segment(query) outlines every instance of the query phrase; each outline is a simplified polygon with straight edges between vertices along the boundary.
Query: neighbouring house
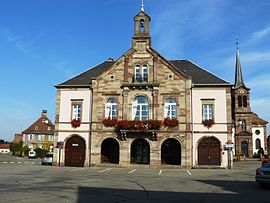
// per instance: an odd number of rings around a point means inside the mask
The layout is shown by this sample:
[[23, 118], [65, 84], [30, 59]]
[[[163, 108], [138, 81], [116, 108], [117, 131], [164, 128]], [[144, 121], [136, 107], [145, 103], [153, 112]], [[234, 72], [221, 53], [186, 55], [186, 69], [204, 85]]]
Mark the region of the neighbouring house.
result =
[[21, 143], [19, 142], [23, 141], [23, 134], [15, 134], [14, 136], [13, 143]]
[[235, 76], [235, 83], [233, 87], [233, 91], [232, 98], [234, 129], [233, 130], [233, 138], [235, 145], [235, 154], [238, 158], [243, 157], [247, 157], [252, 158], [255, 152], [256, 154], [261, 147], [267, 152], [267, 139], [266, 141], [267, 131], [266, 126], [268, 122], [260, 118], [258, 115], [251, 111], [250, 93], [250, 89], [245, 85], [242, 72], [242, 67], [240, 61], [239, 47], [237, 47], [236, 57]]
[[9, 154], [10, 152], [10, 144], [4, 143], [2, 144], [0, 144], [0, 154]]
[[172, 165], [182, 167], [216, 167], [225, 168], [229, 167], [229, 157], [224, 145], [232, 142], [233, 125], [232, 116], [232, 85], [188, 60], [168, 60], [151, 47], [150, 16], [144, 12], [144, 6], [134, 18], [134, 34], [132, 38], [132, 46], [120, 58], [115, 61], [111, 58], [62, 83], [57, 85], [55, 136], [54, 165], [65, 166], [82, 166], [101, 165], [107, 163], [130, 167], [135, 164], [150, 166]]
[[38, 148], [47, 149], [45, 150], [51, 151], [53, 150], [54, 136], [54, 132], [55, 126], [47, 116], [47, 111], [43, 110], [40, 118], [38, 119], [26, 129], [22, 132], [24, 145], [27, 145], [31, 150]]

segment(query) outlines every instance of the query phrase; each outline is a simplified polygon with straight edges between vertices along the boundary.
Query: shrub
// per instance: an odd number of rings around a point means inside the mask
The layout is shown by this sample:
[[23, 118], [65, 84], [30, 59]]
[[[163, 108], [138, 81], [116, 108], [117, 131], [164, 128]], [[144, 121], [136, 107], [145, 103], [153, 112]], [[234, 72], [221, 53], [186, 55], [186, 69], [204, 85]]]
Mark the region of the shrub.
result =
[[49, 152], [47, 150], [40, 148], [36, 148], [34, 151], [36, 152], [36, 156], [40, 158], [42, 158]]

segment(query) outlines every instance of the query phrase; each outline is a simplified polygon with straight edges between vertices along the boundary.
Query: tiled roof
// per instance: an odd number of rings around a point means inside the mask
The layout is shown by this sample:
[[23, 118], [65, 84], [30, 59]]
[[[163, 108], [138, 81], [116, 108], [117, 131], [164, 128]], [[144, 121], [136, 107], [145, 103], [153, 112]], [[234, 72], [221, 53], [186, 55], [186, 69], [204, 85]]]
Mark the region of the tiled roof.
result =
[[268, 122], [260, 118], [257, 114], [253, 113], [252, 114], [252, 118], [251, 116], [252, 121], [252, 125], [264, 125], [268, 124]]
[[[191, 62], [187, 60], [171, 60], [173, 61], [169, 61], [175, 68], [184, 74], [193, 78], [192, 79], [193, 84], [202, 85], [230, 85], [229, 83], [223, 80], [211, 73], [198, 66]], [[56, 85], [57, 88], [60, 87], [86, 86], [88, 87], [91, 83], [92, 79], [98, 76], [108, 69], [109, 68], [116, 62], [113, 61], [106, 61], [102, 63], [66, 81], [58, 85]]]
[[54, 134], [54, 131], [55, 127], [51, 120], [46, 117], [42, 117], [40, 118], [32, 124], [32, 125], [22, 132], [24, 134], [39, 134], [50, 135]]
[[0, 149], [9, 149], [10, 148], [10, 144], [0, 144]]
[[89, 69], [86, 71], [58, 85], [55, 86], [57, 87], [74, 86], [89, 86], [91, 83], [92, 79], [98, 76], [110, 67], [116, 62], [113, 61], [106, 61], [102, 63]]
[[170, 62], [180, 71], [188, 76], [192, 77], [192, 82], [193, 84], [208, 85], [230, 85], [229, 83], [211, 73], [196, 65], [188, 60], [172, 60], [168, 62]]

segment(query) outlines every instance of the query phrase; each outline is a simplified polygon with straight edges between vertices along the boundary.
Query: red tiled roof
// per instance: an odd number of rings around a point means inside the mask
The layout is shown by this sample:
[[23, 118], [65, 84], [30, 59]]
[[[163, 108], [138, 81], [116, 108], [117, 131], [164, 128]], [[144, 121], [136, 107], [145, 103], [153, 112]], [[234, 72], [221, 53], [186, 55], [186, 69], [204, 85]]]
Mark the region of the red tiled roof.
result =
[[0, 149], [9, 149], [10, 147], [10, 145], [8, 144], [0, 144]]
[[55, 127], [51, 120], [46, 117], [41, 116], [43, 117], [40, 118], [32, 124], [32, 125], [22, 132], [22, 134], [39, 134], [50, 135], [54, 134], [54, 131]]
[[252, 120], [252, 125], [264, 125], [268, 124], [268, 122], [260, 118], [257, 114], [253, 113], [251, 118]]

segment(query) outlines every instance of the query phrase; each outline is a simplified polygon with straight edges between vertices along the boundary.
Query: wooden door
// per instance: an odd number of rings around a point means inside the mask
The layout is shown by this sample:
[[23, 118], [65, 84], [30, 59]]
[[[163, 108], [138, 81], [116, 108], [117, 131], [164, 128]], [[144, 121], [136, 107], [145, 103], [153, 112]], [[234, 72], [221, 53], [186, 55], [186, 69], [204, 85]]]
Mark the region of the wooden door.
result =
[[198, 146], [198, 164], [201, 165], [220, 165], [220, 141], [213, 137], [209, 137], [201, 140]]
[[65, 166], [79, 167], [83, 167], [84, 166], [85, 158], [85, 152], [86, 150], [85, 143], [84, 139], [78, 136], [73, 136], [67, 140], [65, 147]]

